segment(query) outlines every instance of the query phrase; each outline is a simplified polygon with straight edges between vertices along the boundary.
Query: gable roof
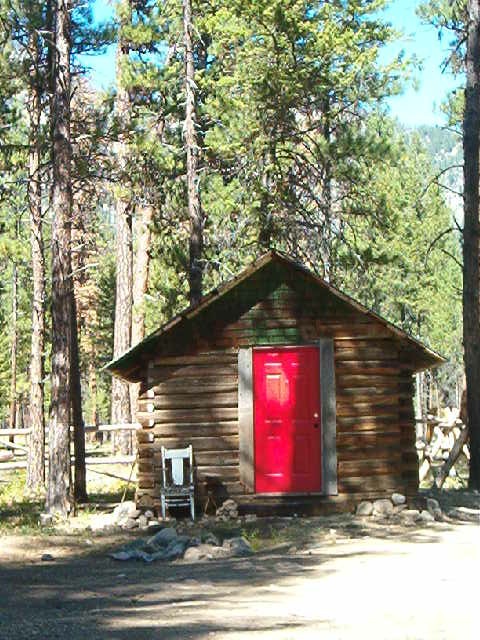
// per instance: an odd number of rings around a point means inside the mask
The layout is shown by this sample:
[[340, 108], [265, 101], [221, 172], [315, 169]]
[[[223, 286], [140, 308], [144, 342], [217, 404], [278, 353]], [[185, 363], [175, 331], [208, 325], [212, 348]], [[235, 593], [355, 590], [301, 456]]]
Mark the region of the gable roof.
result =
[[131, 382], [138, 382], [144, 377], [144, 369], [152, 352], [161, 346], [163, 341], [174, 331], [183, 328], [234, 289], [272, 263], [277, 263], [288, 269], [303, 275], [321, 289], [328, 292], [341, 301], [384, 326], [396, 337], [405, 343], [412, 358], [412, 370], [421, 370], [438, 366], [446, 361], [443, 357], [418, 340], [414, 338], [398, 327], [325, 281], [302, 265], [285, 255], [274, 250], [270, 250], [252, 263], [235, 277], [214, 289], [204, 296], [198, 304], [189, 306], [162, 326], [153, 332], [142, 341], [108, 364], [104, 368], [113, 374]]

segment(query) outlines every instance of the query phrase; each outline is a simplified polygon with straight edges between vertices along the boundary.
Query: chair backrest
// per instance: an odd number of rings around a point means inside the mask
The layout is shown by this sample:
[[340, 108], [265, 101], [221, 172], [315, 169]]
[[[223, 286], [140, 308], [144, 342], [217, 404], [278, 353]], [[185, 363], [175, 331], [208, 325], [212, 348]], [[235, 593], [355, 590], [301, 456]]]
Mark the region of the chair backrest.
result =
[[168, 449], [163, 446], [161, 447], [162, 463], [163, 485], [164, 487], [168, 485], [167, 478], [167, 460], [171, 460], [171, 475], [172, 485], [181, 486], [185, 484], [184, 469], [184, 461], [189, 460], [189, 481], [191, 485], [193, 482], [193, 448], [191, 444], [187, 447], [182, 449]]

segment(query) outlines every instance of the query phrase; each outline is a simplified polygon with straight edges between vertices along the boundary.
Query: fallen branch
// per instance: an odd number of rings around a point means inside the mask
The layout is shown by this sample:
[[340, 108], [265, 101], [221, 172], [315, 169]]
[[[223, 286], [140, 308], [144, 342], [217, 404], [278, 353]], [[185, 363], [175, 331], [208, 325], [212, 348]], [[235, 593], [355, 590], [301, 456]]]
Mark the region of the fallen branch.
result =
[[440, 470], [435, 480], [435, 484], [438, 489], [442, 487], [452, 468], [455, 464], [467, 441], [468, 437], [468, 429], [466, 426], [460, 433], [453, 445], [448, 458]]

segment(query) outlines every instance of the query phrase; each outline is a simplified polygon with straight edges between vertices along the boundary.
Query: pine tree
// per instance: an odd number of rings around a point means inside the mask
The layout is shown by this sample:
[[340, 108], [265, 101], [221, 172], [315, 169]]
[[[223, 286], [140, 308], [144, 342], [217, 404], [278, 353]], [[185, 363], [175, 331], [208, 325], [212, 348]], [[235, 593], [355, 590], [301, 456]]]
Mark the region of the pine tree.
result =
[[45, 480], [45, 434], [44, 389], [45, 303], [45, 273], [41, 176], [41, 116], [43, 88], [40, 65], [41, 59], [40, 45], [37, 33], [33, 32], [30, 37], [31, 70], [29, 76], [29, 122], [30, 134], [28, 195], [30, 218], [30, 238], [33, 286], [32, 299], [32, 328], [30, 370], [30, 425], [31, 433], [28, 454], [26, 486], [30, 491], [38, 492], [43, 488]]
[[[116, 286], [114, 340], [114, 357], [118, 357], [131, 347], [132, 311], [133, 248], [132, 229], [132, 204], [125, 185], [127, 170], [127, 136], [131, 114], [130, 100], [123, 76], [128, 59], [130, 46], [127, 34], [132, 18], [132, 8], [130, 0], [126, 0], [118, 6], [119, 18], [119, 32], [116, 62], [117, 85], [115, 103], [115, 113], [119, 130], [117, 148], [118, 170], [120, 182], [116, 189]], [[111, 420], [113, 424], [131, 423], [131, 416], [129, 385], [123, 381], [114, 377], [112, 386]], [[127, 453], [130, 448], [130, 440], [128, 432], [121, 432], [119, 443], [122, 453]]]
[[49, 426], [49, 470], [46, 505], [47, 512], [65, 517], [69, 513], [71, 498], [70, 443], [71, 371], [71, 336], [72, 316], [71, 293], [71, 214], [72, 210], [71, 169], [72, 154], [70, 132], [70, 114], [71, 72], [70, 65], [71, 45], [70, 0], [54, 0], [55, 50], [53, 65], [53, 82], [54, 88], [52, 114], [53, 126], [52, 257], [52, 357], [51, 406]]
[[480, 249], [480, 203], [479, 184], [480, 166], [479, 162], [480, 146], [480, 0], [467, 0], [468, 23], [467, 28], [466, 75], [465, 106], [463, 126], [464, 161], [464, 225], [463, 238], [464, 284], [463, 288], [465, 369], [467, 394], [467, 415], [470, 440], [470, 469], [469, 486], [480, 491], [480, 395], [478, 391], [480, 387]]

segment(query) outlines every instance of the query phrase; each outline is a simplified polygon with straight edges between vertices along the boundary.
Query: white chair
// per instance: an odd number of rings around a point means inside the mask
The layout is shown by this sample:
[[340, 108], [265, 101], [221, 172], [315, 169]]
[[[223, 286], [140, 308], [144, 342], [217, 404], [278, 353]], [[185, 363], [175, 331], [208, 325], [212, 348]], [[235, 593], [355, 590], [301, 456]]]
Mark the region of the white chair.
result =
[[[193, 450], [192, 445], [182, 449], [168, 449], [163, 446], [161, 447], [162, 467], [162, 477], [161, 500], [162, 516], [165, 520], [166, 514], [166, 509], [171, 506], [190, 506], [190, 510], [192, 521], [195, 517], [194, 496], [193, 463]], [[185, 470], [185, 465], [189, 465], [189, 469]]]

